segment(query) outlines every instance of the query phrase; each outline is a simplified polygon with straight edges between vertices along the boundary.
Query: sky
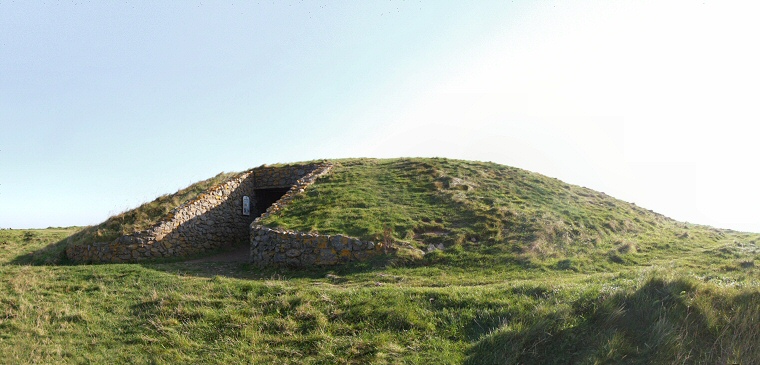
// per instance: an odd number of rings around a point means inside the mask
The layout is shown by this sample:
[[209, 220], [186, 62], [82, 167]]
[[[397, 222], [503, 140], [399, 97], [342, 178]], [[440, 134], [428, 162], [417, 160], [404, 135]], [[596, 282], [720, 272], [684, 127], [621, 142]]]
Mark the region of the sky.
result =
[[760, 176], [757, 172], [760, 68], [758, 6], [749, 1], [449, 1], [441, 0], [327, 1], [0, 1], [0, 229], [98, 224], [106, 218], [224, 171], [241, 171], [267, 163], [353, 157], [442, 157], [493, 162], [526, 169], [600, 191], [682, 221], [760, 233]]

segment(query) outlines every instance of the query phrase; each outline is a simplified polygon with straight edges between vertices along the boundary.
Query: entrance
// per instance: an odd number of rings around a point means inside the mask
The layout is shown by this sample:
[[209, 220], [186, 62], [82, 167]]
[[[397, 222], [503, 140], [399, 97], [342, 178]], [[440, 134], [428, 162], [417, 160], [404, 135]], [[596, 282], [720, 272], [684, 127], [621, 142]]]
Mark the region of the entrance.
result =
[[290, 188], [270, 188], [266, 189], [254, 189], [255, 203], [255, 214], [260, 215], [264, 213], [270, 206], [278, 200], [290, 190]]

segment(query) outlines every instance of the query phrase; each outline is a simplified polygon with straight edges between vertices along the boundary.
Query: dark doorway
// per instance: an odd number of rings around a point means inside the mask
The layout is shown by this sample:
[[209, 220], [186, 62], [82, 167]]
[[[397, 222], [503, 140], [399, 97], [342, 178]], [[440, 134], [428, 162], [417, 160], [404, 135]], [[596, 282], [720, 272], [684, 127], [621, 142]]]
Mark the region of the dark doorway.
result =
[[254, 189], [255, 203], [255, 214], [260, 215], [265, 212], [267, 208], [268, 208], [290, 190], [290, 188], [271, 188], [267, 189]]

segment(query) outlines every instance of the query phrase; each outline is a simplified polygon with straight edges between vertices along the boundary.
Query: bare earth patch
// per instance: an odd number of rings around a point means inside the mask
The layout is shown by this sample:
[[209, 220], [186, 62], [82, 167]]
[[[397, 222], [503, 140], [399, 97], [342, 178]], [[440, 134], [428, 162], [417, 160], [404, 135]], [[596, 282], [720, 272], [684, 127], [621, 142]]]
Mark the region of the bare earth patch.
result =
[[250, 246], [245, 245], [231, 251], [203, 258], [186, 261], [186, 263], [194, 263], [217, 262], [226, 262], [243, 263], [247, 263], [249, 259], [250, 251]]

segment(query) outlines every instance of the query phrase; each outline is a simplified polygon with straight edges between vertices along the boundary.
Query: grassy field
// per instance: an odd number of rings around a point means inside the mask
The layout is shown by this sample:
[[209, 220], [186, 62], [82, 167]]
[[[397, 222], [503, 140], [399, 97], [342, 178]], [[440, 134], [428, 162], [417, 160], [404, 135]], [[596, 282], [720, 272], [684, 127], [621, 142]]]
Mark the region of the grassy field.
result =
[[391, 236], [425, 252], [431, 244], [445, 247], [428, 253], [331, 268], [261, 270], [244, 263], [176, 262], [106, 265], [66, 265], [56, 250], [81, 228], [0, 231], [0, 363], [159, 363], [346, 364], [600, 364], [604, 363], [661, 364], [751, 364], [760, 362], [760, 244], [760, 235], [722, 230], [676, 222], [606, 195], [521, 170], [492, 164], [435, 159], [339, 160], [332, 174], [320, 180], [279, 215], [271, 216], [267, 224], [327, 233], [340, 232], [376, 240]]

